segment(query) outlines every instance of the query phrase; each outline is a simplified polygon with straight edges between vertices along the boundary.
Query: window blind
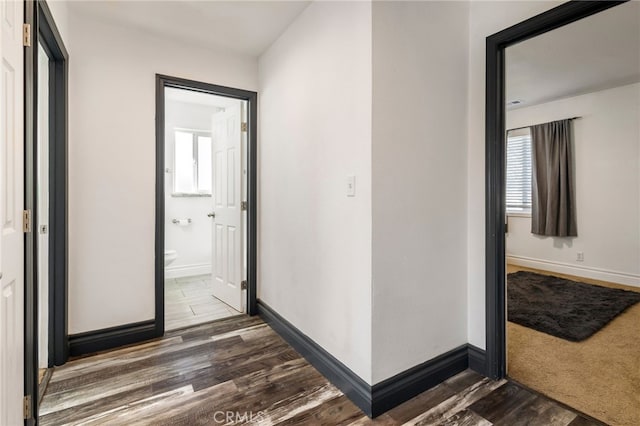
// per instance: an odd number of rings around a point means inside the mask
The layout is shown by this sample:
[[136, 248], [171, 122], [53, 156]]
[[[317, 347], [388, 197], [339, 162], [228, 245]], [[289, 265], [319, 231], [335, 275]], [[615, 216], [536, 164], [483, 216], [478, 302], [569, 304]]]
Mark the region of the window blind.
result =
[[531, 211], [532, 187], [532, 157], [531, 136], [529, 132], [525, 134], [507, 136], [506, 201], [506, 208], [507, 212], [519, 212], [528, 213]]

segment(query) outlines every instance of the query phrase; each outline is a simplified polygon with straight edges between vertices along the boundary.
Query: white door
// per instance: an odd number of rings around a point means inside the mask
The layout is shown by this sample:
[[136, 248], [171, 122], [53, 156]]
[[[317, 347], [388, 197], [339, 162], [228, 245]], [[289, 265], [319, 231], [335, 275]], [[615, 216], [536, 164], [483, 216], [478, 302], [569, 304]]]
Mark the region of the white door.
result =
[[243, 252], [241, 196], [242, 181], [241, 172], [242, 168], [241, 127], [241, 109], [238, 105], [224, 109], [225, 111], [214, 114], [212, 122], [213, 190], [213, 210], [212, 243], [212, 268], [214, 295], [221, 300], [240, 312], [243, 310], [241, 282], [243, 278]]
[[0, 6], [0, 19], [1, 33], [0, 48], [1, 66], [0, 89], [0, 230], [1, 234], [0, 265], [2, 276], [0, 280], [0, 425], [23, 425], [22, 405], [23, 391], [24, 361], [23, 321], [24, 315], [24, 235], [22, 231], [22, 218], [24, 191], [23, 169], [24, 165], [23, 120], [23, 52], [22, 39], [23, 1], [1, 1]]

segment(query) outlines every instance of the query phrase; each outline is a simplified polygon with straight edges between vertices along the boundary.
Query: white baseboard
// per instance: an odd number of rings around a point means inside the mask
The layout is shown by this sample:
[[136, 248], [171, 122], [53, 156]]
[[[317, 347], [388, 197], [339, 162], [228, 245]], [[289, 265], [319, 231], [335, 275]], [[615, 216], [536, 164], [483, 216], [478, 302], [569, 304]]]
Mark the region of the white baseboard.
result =
[[186, 277], [191, 276], [202, 275], [211, 273], [211, 264], [192, 264], [190, 265], [186, 265], [170, 266], [165, 268], [165, 279], [170, 279]]
[[578, 266], [561, 262], [551, 261], [520, 256], [509, 255], [505, 258], [509, 264], [537, 269], [580, 277], [593, 279], [631, 286], [640, 287], [640, 275], [626, 273], [584, 266]]

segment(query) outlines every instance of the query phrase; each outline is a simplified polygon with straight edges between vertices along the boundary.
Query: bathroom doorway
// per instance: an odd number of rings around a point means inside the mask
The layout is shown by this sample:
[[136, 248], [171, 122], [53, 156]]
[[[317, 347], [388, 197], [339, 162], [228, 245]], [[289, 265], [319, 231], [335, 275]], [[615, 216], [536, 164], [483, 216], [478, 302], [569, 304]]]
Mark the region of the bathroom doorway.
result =
[[161, 226], [162, 258], [162, 278], [163, 327], [167, 332], [248, 312], [249, 231], [249, 156], [251, 135], [249, 131], [250, 111], [250, 100], [182, 84], [163, 84], [160, 90], [158, 110], [162, 109], [159, 124], [158, 162], [162, 161], [162, 192], [162, 204], [158, 210], [156, 230]]

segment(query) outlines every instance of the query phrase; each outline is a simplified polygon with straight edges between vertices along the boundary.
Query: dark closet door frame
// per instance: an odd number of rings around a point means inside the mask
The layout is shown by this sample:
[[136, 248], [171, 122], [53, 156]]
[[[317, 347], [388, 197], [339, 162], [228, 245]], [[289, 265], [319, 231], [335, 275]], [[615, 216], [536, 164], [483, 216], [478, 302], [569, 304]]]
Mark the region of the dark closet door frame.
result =
[[68, 60], [69, 56], [46, 2], [38, 1], [38, 39], [49, 55], [49, 186], [49, 224], [48, 228], [49, 246], [49, 366], [63, 365], [69, 357], [67, 301], [68, 289]]
[[485, 141], [486, 157], [485, 161], [486, 261], [486, 354], [485, 375], [496, 379], [504, 378], [506, 374], [506, 338], [505, 237], [505, 145], [505, 49], [509, 46], [571, 23], [626, 2], [626, 1], [570, 1], [490, 36], [486, 40], [486, 68]]
[[69, 350], [67, 324], [68, 262], [68, 99], [68, 53], [46, 2], [29, 0], [24, 2], [25, 23], [31, 27], [31, 43], [24, 48], [24, 85], [25, 209], [31, 211], [31, 231], [25, 233], [25, 288], [24, 301], [25, 305], [24, 338], [24, 395], [31, 398], [30, 409], [25, 424], [31, 425], [36, 423], [38, 408], [38, 279], [38, 243], [39, 225], [36, 220], [38, 211], [37, 196], [37, 169], [38, 105], [37, 83], [38, 79], [38, 47], [41, 43], [49, 56], [49, 159], [49, 267], [48, 271], [49, 279], [49, 329], [48, 366], [61, 365], [67, 361]]
[[247, 132], [248, 136], [247, 151], [247, 224], [247, 300], [246, 307], [248, 315], [257, 315], [257, 309], [257, 153], [257, 92], [250, 91], [157, 74], [156, 79], [156, 202], [155, 235], [155, 332], [158, 337], [164, 334], [164, 291], [165, 203], [165, 88], [177, 88], [243, 100], [248, 102], [248, 125]]

